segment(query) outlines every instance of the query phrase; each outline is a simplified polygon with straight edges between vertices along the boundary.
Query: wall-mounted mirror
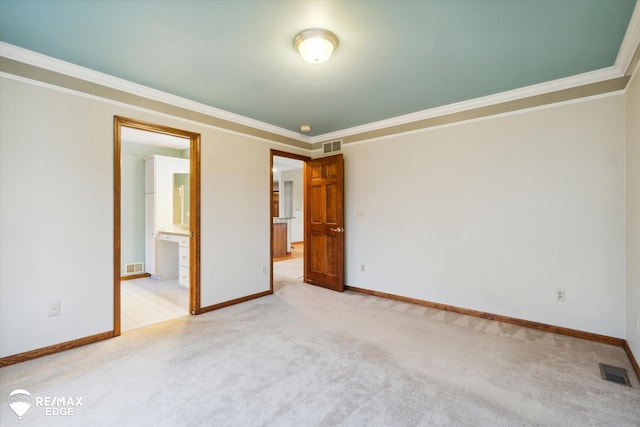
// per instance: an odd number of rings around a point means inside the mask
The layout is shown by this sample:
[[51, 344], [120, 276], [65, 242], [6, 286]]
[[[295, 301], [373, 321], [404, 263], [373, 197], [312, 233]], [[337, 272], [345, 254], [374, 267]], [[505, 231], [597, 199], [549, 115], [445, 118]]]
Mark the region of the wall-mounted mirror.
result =
[[190, 211], [189, 206], [190, 197], [189, 196], [190, 192], [189, 185], [190, 178], [188, 173], [174, 173], [174, 192], [173, 215], [173, 223], [178, 226], [184, 228], [188, 228], [189, 226]]

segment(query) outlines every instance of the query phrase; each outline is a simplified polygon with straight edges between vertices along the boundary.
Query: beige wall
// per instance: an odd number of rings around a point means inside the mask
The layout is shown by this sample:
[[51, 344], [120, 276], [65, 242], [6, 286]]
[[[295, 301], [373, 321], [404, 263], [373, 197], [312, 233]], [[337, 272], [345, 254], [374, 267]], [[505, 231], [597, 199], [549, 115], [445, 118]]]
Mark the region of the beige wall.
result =
[[[270, 267], [269, 248], [270, 218], [269, 204], [270, 148], [284, 149], [265, 140], [245, 136], [119, 104], [2, 77], [0, 83], [0, 236], [0, 357], [11, 355], [112, 330], [113, 326], [113, 116], [117, 115], [200, 133], [202, 137], [202, 225], [201, 230], [202, 276], [202, 305], [206, 306], [269, 290], [269, 272], [263, 275], [262, 266]], [[47, 317], [48, 302], [61, 300], [61, 316]], [[305, 155], [307, 151], [292, 148], [287, 151]]]
[[[113, 315], [113, 110], [110, 106], [87, 99], [6, 79], [0, 78], [0, 218], [0, 356], [6, 356], [111, 330]], [[48, 302], [61, 300], [61, 316], [47, 317]]]
[[[638, 302], [637, 237], [627, 237], [625, 286], [625, 209], [628, 234], [637, 224], [632, 220], [640, 204], [633, 186], [638, 180], [638, 96], [637, 76], [625, 95], [617, 94], [436, 128], [345, 146], [347, 281], [350, 285], [629, 339], [636, 354], [640, 352], [634, 317], [640, 306]], [[269, 289], [269, 274], [262, 274], [262, 266], [269, 266], [269, 148], [309, 155], [306, 151], [121, 104], [2, 77], [0, 81], [0, 200], [0, 356], [6, 356], [111, 330], [113, 309], [113, 115], [120, 115], [202, 134], [202, 306], [207, 306]], [[60, 299], [62, 315], [47, 317], [47, 303]], [[554, 302], [555, 288], [566, 288], [566, 303]], [[627, 202], [625, 207], [625, 136], [627, 140]], [[363, 219], [354, 218], [359, 209], [366, 213]]]
[[637, 68], [635, 73], [626, 91], [626, 201], [626, 334], [626, 338], [635, 356], [636, 360], [640, 361], [640, 318], [640, 268], [640, 74]]
[[[620, 93], [608, 96], [414, 132], [345, 147], [347, 274], [348, 285], [617, 337], [625, 337], [624, 320], [624, 96]], [[556, 288], [566, 289], [566, 303], [554, 301]], [[356, 219], [356, 211], [364, 211], [363, 219]]]

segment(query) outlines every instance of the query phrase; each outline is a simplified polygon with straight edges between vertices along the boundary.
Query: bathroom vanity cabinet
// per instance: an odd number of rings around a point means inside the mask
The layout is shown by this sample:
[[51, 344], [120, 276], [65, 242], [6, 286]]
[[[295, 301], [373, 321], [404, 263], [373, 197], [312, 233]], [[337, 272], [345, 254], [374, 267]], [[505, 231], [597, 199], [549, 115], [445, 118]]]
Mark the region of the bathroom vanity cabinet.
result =
[[[173, 279], [181, 277], [179, 266], [187, 267], [186, 282], [188, 286], [189, 231], [174, 224], [174, 174], [189, 174], [190, 163], [187, 159], [153, 155], [145, 159], [145, 270], [155, 279]], [[167, 242], [160, 242], [159, 234], [164, 232], [163, 237], [171, 236], [173, 237], [163, 239]], [[181, 252], [177, 249], [181, 246], [186, 247], [186, 251]], [[182, 261], [181, 256], [186, 252], [186, 261]], [[169, 243], [175, 243], [170, 246], [165, 246]], [[171, 240], [175, 237], [176, 241]]]
[[189, 259], [190, 239], [188, 235], [177, 232], [160, 231], [158, 235], [157, 255], [159, 267], [157, 271], [162, 278], [173, 278], [178, 277], [179, 284], [185, 287], [189, 287]]
[[182, 237], [179, 242], [179, 284], [186, 287], [190, 286], [189, 274], [190, 264], [190, 241], [189, 237]]

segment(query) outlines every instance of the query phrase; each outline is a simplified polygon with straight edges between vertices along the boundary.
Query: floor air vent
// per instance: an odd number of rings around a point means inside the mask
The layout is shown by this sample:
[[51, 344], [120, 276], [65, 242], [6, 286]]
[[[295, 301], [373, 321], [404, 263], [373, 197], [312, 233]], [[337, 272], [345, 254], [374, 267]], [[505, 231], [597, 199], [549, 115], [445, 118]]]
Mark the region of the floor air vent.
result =
[[623, 368], [613, 366], [600, 363], [599, 365], [602, 379], [631, 387], [631, 386], [626, 370]]
[[143, 265], [142, 261], [137, 263], [131, 263], [125, 264], [125, 270], [126, 274], [130, 274], [143, 273], [144, 271]]

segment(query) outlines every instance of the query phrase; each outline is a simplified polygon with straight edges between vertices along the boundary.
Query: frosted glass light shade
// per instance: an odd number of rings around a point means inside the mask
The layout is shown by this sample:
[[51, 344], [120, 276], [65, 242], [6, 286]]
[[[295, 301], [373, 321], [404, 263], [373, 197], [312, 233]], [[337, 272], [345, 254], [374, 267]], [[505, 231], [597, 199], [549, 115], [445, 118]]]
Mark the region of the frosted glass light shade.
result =
[[334, 34], [326, 30], [318, 29], [310, 29], [302, 32], [295, 37], [294, 42], [294, 46], [299, 52], [305, 61], [314, 64], [318, 64], [326, 62], [331, 56], [333, 52], [338, 46], [338, 39]]

